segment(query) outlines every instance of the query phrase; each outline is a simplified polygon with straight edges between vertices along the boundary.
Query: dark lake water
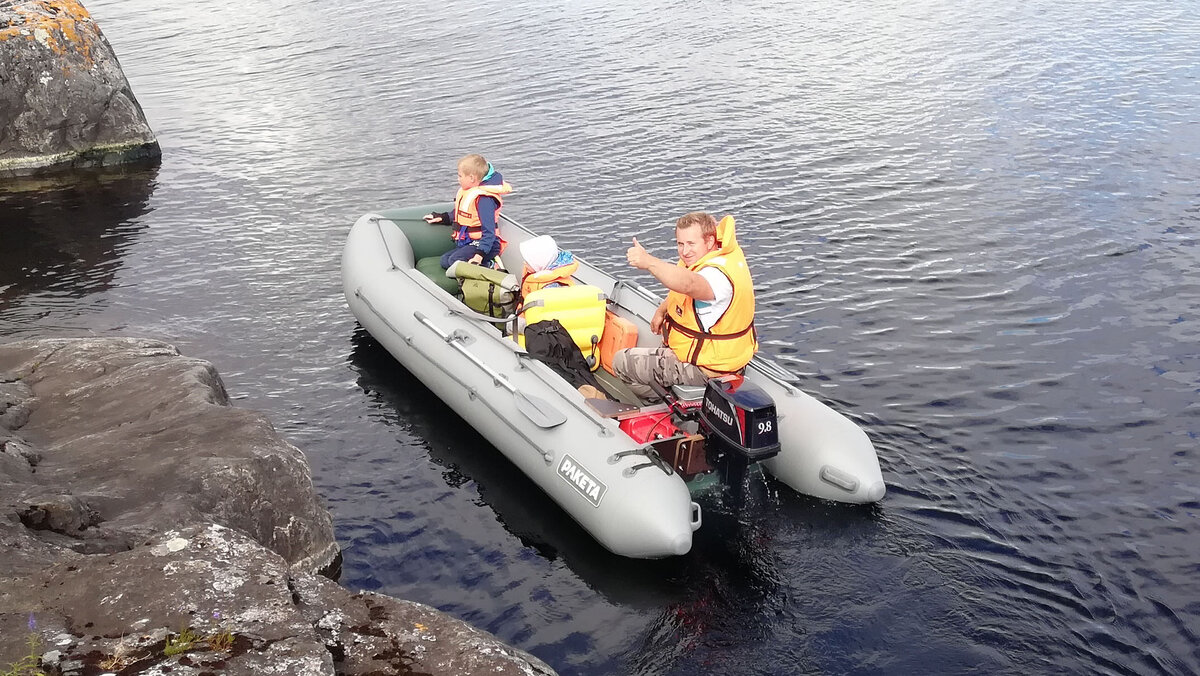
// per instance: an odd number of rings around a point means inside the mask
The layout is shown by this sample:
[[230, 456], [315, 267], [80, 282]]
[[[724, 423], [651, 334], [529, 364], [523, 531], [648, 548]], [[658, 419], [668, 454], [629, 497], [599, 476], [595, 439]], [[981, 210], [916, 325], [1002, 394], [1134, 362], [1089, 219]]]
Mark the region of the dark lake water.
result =
[[[160, 168], [0, 185], [0, 338], [129, 334], [162, 338], [216, 365], [238, 406], [262, 410], [308, 457], [345, 549], [344, 585], [429, 603], [539, 656], [564, 674], [1187, 674], [1200, 672], [1200, 466], [1200, 6], [1193, 2], [783, 2], [338, 3], [90, 1], [164, 149]], [[805, 389], [857, 421], [876, 443], [889, 495], [865, 509], [820, 502], [767, 483], [741, 509], [710, 501], [692, 553], [668, 562], [623, 561], [605, 553], [504, 459], [357, 329], [340, 292], [339, 251], [353, 219], [371, 209], [451, 198], [456, 158], [481, 151], [518, 187], [505, 212], [594, 262], [617, 268], [632, 235], [668, 256], [672, 219], [694, 208], [734, 214], [755, 275], [763, 350], [803, 379]]]

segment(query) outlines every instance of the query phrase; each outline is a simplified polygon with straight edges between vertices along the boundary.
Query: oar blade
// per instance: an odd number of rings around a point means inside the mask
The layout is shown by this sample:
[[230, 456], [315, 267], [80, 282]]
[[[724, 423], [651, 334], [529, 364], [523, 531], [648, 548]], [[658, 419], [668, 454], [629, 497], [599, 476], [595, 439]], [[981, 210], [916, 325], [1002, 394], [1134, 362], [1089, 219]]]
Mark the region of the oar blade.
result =
[[548, 402], [540, 398], [516, 390], [514, 396], [518, 410], [537, 426], [543, 428], [553, 428], [567, 421], [566, 415]]

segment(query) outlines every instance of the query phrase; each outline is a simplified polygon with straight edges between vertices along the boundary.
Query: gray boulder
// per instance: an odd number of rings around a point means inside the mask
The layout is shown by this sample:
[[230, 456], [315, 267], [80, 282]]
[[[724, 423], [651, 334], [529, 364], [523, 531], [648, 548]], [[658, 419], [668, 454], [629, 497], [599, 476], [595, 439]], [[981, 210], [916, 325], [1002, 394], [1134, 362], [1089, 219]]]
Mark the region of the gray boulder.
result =
[[[147, 537], [192, 523], [212, 521], [242, 531], [301, 570], [311, 572], [335, 566], [340, 562], [330, 515], [315, 494], [306, 460], [298, 449], [281, 439], [262, 414], [231, 407], [223, 384], [211, 363], [181, 356], [174, 347], [158, 341], [135, 339], [28, 340], [0, 345], [0, 441], [6, 461], [0, 464], [0, 484], [9, 483], [0, 493], [0, 508], [22, 525], [28, 536], [79, 554], [125, 551]], [[0, 556], [0, 575], [19, 571]]]
[[26, 174], [49, 168], [103, 166], [160, 158], [162, 152], [109, 43], [84, 7], [75, 0], [42, 0], [38, 1], [0, 2], [0, 175]]
[[330, 517], [316, 496], [302, 452], [279, 438], [263, 416], [233, 407], [212, 364], [182, 356], [172, 346], [152, 339], [41, 339], [0, 344], [0, 667], [28, 658], [49, 674], [266, 674], [347, 676], [396, 673], [549, 675], [555, 673], [540, 660], [433, 608], [372, 593], [354, 594], [316, 573], [334, 571], [341, 562]]

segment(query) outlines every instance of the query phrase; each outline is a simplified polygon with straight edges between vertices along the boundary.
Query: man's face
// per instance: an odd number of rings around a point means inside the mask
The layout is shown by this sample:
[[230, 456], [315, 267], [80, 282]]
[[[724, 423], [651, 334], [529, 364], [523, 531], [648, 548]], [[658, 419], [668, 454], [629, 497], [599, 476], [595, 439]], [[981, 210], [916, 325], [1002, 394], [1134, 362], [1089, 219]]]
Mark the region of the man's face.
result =
[[689, 267], [706, 254], [716, 248], [716, 236], [702, 236], [702, 228], [698, 224], [684, 228], [676, 228], [676, 234], [677, 246], [680, 259], [685, 265]]

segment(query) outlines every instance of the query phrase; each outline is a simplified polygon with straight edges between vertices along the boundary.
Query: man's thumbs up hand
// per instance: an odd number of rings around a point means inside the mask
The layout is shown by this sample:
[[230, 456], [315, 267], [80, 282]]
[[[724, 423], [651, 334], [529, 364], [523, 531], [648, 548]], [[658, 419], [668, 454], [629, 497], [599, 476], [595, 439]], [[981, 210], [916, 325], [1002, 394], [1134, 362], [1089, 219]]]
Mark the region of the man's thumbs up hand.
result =
[[646, 249], [638, 242], [636, 236], [632, 240], [632, 245], [627, 251], [627, 260], [630, 265], [636, 268], [643, 269], [648, 269], [657, 258], [648, 253]]

